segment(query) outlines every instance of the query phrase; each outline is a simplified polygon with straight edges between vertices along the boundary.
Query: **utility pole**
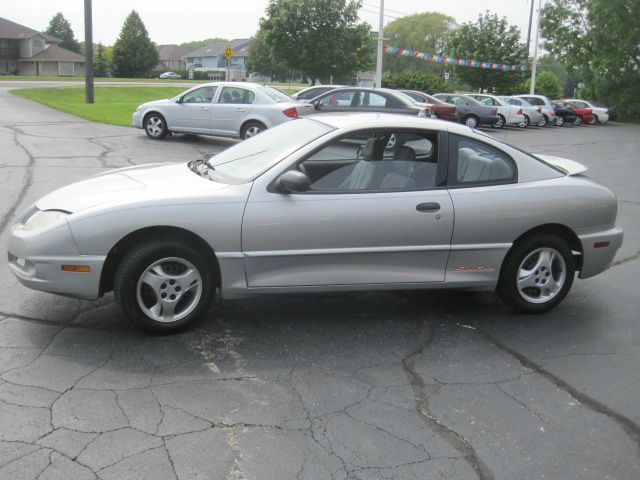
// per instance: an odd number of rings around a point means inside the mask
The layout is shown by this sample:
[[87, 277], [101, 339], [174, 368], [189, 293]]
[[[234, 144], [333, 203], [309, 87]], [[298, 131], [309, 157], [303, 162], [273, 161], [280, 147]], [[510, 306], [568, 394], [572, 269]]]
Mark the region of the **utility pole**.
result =
[[383, 57], [384, 39], [383, 35], [384, 7], [384, 0], [380, 0], [379, 24], [378, 33], [377, 59], [376, 64], [376, 74], [374, 87], [380, 88], [382, 85], [382, 67]]
[[536, 35], [534, 45], [534, 51], [531, 82], [530, 94], [532, 95], [535, 93], [536, 77], [537, 63], [538, 45], [540, 33], [540, 22], [541, 16], [542, 0], [539, 0], [537, 21], [536, 28]]
[[531, 32], [533, 16], [534, 8], [534, 1], [536, 0], [531, 0], [530, 9], [530, 13], [528, 25], [527, 39], [526, 43], [527, 47], [527, 55], [526, 57], [528, 62], [530, 50]]
[[85, 26], [85, 79], [86, 103], [90, 104], [94, 104], [94, 86], [93, 63], [93, 48], [92, 25], [92, 0], [84, 0]]

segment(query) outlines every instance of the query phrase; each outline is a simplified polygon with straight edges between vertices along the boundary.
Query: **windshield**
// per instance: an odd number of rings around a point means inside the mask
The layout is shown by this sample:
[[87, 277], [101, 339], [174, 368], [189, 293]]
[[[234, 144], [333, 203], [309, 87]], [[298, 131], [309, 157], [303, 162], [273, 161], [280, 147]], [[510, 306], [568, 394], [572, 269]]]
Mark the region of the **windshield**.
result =
[[268, 86], [263, 86], [259, 88], [261, 91], [277, 103], [290, 102], [294, 102], [293, 99], [283, 92], [275, 88]]
[[253, 180], [276, 164], [285, 157], [314, 140], [333, 130], [328, 125], [308, 119], [297, 119], [267, 130], [236, 145], [210, 158], [206, 163], [214, 169], [208, 173], [211, 180], [223, 183], [237, 184], [246, 183]]

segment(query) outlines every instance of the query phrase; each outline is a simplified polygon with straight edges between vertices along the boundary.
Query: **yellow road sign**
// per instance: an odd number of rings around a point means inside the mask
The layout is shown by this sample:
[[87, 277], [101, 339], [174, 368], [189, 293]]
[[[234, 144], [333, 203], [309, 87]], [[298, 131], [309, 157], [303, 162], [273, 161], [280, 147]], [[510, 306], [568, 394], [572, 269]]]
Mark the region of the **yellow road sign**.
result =
[[224, 51], [224, 55], [227, 60], [230, 60], [231, 58], [234, 54], [234, 52], [231, 46], [230, 45], [226, 47]]

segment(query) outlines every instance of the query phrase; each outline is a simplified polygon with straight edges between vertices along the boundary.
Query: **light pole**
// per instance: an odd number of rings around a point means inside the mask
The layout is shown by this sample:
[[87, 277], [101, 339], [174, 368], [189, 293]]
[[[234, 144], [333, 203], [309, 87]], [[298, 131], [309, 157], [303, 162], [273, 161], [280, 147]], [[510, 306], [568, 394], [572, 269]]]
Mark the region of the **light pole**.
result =
[[538, 45], [540, 33], [540, 26], [541, 12], [542, 0], [539, 0], [538, 9], [538, 14], [536, 28], [536, 35], [534, 45], [534, 50], [532, 70], [530, 93], [532, 96], [535, 92], [537, 64]]
[[93, 57], [92, 21], [92, 0], [84, 0], [85, 28], [85, 79], [86, 103], [90, 104], [94, 104], [94, 92]]
[[378, 31], [378, 41], [377, 52], [376, 71], [375, 82], [374, 87], [380, 88], [382, 81], [382, 67], [383, 57], [384, 39], [383, 35], [384, 7], [384, 0], [380, 0], [379, 26]]

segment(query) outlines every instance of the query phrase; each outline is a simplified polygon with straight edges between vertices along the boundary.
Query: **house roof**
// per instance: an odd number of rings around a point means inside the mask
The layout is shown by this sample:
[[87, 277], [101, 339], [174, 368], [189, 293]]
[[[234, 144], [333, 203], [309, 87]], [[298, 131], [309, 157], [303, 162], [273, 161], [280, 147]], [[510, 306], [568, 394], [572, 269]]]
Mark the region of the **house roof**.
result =
[[159, 54], [159, 61], [174, 60], [181, 60], [189, 51], [181, 46], [173, 44], [168, 45], [157, 45], [156, 48]]
[[40, 32], [16, 23], [4, 18], [0, 17], [0, 38], [9, 39], [27, 39], [39, 34], [43, 36], [49, 42], [58, 43], [62, 42], [62, 40], [46, 33]]
[[223, 55], [225, 48], [230, 44], [234, 52], [234, 57], [244, 57], [248, 56], [248, 51], [250, 40], [248, 39], [235, 39], [228, 42], [222, 42], [210, 44], [204, 46], [183, 56], [184, 57], [215, 57]]
[[83, 55], [67, 50], [56, 45], [49, 45], [45, 50], [31, 57], [18, 60], [31, 61], [56, 61], [79, 62], [84, 62], [85, 58]]

